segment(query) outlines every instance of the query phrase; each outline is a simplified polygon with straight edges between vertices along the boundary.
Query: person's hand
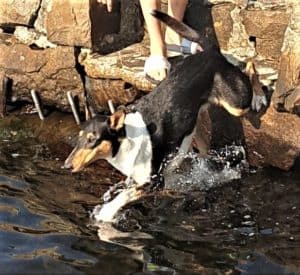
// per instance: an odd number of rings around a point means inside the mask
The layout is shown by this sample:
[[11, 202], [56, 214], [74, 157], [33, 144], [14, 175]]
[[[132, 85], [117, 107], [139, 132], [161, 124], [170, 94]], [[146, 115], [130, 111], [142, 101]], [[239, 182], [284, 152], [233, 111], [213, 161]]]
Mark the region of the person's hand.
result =
[[97, 0], [97, 2], [103, 4], [103, 5], [107, 5], [107, 11], [110, 12], [112, 11], [112, 6], [113, 0]]

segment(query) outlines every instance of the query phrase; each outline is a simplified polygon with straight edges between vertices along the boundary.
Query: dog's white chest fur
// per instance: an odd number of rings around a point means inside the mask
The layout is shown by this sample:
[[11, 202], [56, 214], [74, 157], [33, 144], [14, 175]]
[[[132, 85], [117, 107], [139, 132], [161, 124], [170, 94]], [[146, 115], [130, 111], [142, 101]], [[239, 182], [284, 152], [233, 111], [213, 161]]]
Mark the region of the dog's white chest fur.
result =
[[107, 161], [120, 171], [125, 175], [132, 178], [138, 185], [142, 185], [150, 181], [151, 172], [152, 150], [152, 146], [150, 136], [147, 129], [142, 117], [139, 112], [127, 114], [125, 118], [125, 124], [126, 136], [121, 142], [121, 144], [117, 154], [111, 158], [107, 158]]

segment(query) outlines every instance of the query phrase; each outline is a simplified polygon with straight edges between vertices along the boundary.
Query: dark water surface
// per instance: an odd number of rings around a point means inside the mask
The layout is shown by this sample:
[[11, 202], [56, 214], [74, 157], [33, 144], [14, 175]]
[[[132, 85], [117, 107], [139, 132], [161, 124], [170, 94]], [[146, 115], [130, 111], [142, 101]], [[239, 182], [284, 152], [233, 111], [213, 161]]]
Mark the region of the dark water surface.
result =
[[[64, 142], [55, 144], [55, 139], [59, 134], [59, 125], [52, 128], [36, 123], [30, 128], [17, 119], [10, 119], [1, 123], [0, 146], [0, 274], [7, 274], [254, 274], [300, 274], [300, 171], [283, 172], [272, 168], [251, 173], [222, 184], [211, 182], [208, 190], [198, 189], [185, 193], [172, 190], [157, 192], [125, 209], [114, 227], [102, 224], [99, 228], [90, 225], [89, 213], [96, 204], [102, 203], [101, 197], [111, 184], [120, 180], [121, 176], [106, 163], [102, 162], [88, 168], [82, 173], [73, 175], [68, 171], [61, 169], [64, 158], [70, 149]], [[215, 178], [209, 174], [209, 179]]]

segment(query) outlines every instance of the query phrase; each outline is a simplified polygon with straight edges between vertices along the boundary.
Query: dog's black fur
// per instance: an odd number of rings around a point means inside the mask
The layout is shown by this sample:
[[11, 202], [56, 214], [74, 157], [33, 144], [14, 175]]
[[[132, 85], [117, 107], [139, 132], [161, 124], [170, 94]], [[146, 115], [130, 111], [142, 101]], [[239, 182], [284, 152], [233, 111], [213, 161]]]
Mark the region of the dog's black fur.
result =
[[[207, 104], [214, 104], [226, 108], [232, 115], [242, 115], [250, 108], [253, 93], [249, 78], [238, 68], [227, 61], [216, 46], [209, 45], [206, 39], [190, 28], [165, 14], [157, 11], [153, 11], [154, 16], [179, 32], [184, 38], [200, 43], [204, 50], [194, 55], [173, 57], [171, 70], [167, 78], [160, 83], [152, 92], [144, 96], [132, 105], [128, 106], [127, 110], [135, 110], [141, 114], [150, 134], [153, 149], [152, 168], [152, 173], [157, 173], [163, 160], [167, 155], [177, 151], [186, 136], [192, 135], [200, 108]], [[116, 153], [120, 146], [119, 141], [127, 137], [124, 133], [124, 126], [120, 118], [123, 113], [119, 111], [107, 118], [95, 118], [87, 122], [83, 132], [80, 136], [77, 146], [66, 161], [66, 167], [74, 166], [74, 159], [79, 151], [87, 149], [91, 150], [97, 146], [101, 145], [103, 141], [109, 141], [110, 147], [109, 151], [111, 155]], [[83, 167], [94, 160], [85, 161]], [[88, 132], [93, 134], [88, 137]]]
[[[205, 51], [185, 57], [181, 56], [175, 58], [172, 63], [171, 70], [168, 77], [163, 81], [149, 94], [145, 96], [134, 105], [134, 108], [141, 113], [150, 133], [153, 147], [153, 162], [154, 172], [156, 172], [165, 156], [170, 153], [174, 152], [181, 144], [184, 137], [192, 133], [195, 126], [200, 107], [208, 103], [217, 105], [219, 100], [226, 101], [231, 108], [246, 111], [250, 106], [252, 98], [252, 88], [248, 77], [236, 67], [227, 61], [216, 46], [208, 45], [206, 39], [201, 37], [194, 31], [184, 26], [165, 14], [155, 11], [153, 15], [172, 27], [174, 27], [177, 32], [180, 28], [182, 36], [193, 41], [201, 43]], [[218, 104], [222, 107], [222, 102]]]

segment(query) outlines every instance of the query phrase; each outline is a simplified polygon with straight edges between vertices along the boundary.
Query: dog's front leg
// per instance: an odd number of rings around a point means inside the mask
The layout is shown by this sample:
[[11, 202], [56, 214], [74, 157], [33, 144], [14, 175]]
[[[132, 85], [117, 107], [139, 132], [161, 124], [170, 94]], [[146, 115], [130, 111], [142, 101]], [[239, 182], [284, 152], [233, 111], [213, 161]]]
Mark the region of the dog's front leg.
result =
[[178, 150], [178, 151], [171, 161], [168, 163], [165, 169], [167, 171], [170, 173], [170, 172], [174, 172], [177, 168], [179, 168], [184, 159], [191, 148], [192, 140], [194, 134], [194, 130], [192, 133], [184, 137], [179, 149]]
[[129, 177], [124, 181], [122, 180], [118, 182], [112, 186], [103, 194], [103, 198], [104, 202], [108, 202], [112, 200], [115, 195], [121, 192], [124, 188], [128, 187], [128, 182], [127, 182]]
[[124, 190], [116, 196], [113, 200], [108, 203], [104, 204], [99, 210], [99, 207], [95, 207], [91, 216], [93, 218], [98, 222], [102, 221], [105, 222], [113, 222], [116, 215], [119, 210], [127, 204], [131, 202], [135, 201], [142, 197], [143, 191], [143, 190], [135, 188], [136, 187], [131, 187], [131, 188]]
[[122, 192], [123, 189], [131, 187], [134, 183], [133, 179], [129, 176], [130, 177], [127, 177], [125, 181], [120, 181], [109, 188], [109, 190], [104, 193], [103, 198], [104, 202], [108, 202], [112, 200], [113, 196], [114, 196], [119, 193]]

